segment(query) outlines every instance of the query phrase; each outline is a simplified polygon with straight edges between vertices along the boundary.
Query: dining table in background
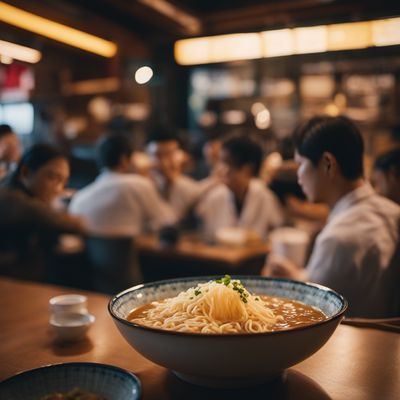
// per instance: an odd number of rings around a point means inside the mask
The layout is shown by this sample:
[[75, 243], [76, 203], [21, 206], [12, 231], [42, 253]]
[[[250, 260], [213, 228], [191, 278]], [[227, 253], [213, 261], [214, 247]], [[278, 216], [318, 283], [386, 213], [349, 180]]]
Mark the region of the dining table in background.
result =
[[187, 234], [182, 235], [175, 244], [167, 245], [163, 244], [155, 233], [136, 237], [135, 242], [139, 263], [143, 277], [146, 282], [157, 280], [191, 276], [222, 275], [226, 274], [237, 275], [259, 275], [270, 249], [269, 244], [261, 242], [251, 243], [242, 246], [238, 245], [208, 244], [195, 235]]
[[[312, 400], [316, 399], [387, 400], [400, 398], [400, 334], [381, 330], [340, 325], [326, 345], [311, 357], [284, 372], [281, 377], [269, 383], [250, 388], [230, 389], [211, 389], [193, 385], [182, 381], [170, 371], [145, 359], [128, 344], [119, 333], [108, 313], [107, 305], [110, 297], [96, 293], [77, 291], [60, 287], [0, 277], [0, 381], [23, 371], [51, 364], [70, 362], [92, 362], [109, 364], [129, 370], [138, 376], [142, 383], [143, 400], [218, 399], [280, 399]], [[57, 344], [49, 325], [49, 310], [48, 301], [53, 296], [72, 292], [82, 293], [88, 296], [88, 307], [90, 312], [95, 315], [96, 321], [89, 331], [87, 338], [79, 342], [67, 344]]]

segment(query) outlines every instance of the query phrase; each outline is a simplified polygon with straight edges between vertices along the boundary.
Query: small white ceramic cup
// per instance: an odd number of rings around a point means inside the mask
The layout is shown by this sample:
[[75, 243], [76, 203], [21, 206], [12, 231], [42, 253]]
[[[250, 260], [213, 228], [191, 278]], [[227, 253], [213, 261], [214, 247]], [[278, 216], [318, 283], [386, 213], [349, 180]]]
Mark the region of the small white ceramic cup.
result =
[[83, 295], [75, 294], [69, 294], [65, 295], [62, 295], [54, 297], [49, 300], [49, 304], [50, 310], [52, 315], [68, 314], [75, 313], [79, 313], [83, 314], [88, 313], [87, 306], [87, 297]]
[[49, 321], [50, 325], [52, 326], [56, 336], [57, 341], [62, 342], [69, 342], [81, 340], [86, 334], [86, 333], [95, 320], [94, 316], [88, 313], [63, 313], [61, 314], [53, 314]]

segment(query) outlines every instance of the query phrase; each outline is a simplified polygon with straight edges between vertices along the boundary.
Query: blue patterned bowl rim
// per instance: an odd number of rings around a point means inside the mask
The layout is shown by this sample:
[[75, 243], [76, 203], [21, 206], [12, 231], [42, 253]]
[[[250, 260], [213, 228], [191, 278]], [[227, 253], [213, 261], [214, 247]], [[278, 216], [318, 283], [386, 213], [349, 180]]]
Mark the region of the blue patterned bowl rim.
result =
[[213, 275], [211, 276], [200, 276], [162, 280], [137, 285], [127, 289], [117, 294], [109, 301], [108, 310], [113, 319], [121, 323], [130, 327], [146, 331], [152, 331], [170, 335], [187, 336], [196, 336], [217, 338], [237, 337], [241, 336], [250, 337], [268, 335], [282, 335], [289, 334], [294, 331], [306, 330], [319, 325], [323, 325], [337, 319], [341, 320], [348, 307], [348, 302], [342, 295], [329, 288], [319, 284], [282, 278], [273, 278], [256, 276], [238, 275], [231, 275], [232, 279], [275, 282], [285, 284], [292, 284], [300, 287], [313, 289], [317, 291], [322, 291], [326, 294], [331, 296], [337, 300], [340, 304], [340, 309], [333, 315], [321, 321], [303, 326], [269, 332], [251, 333], [238, 333], [220, 334], [216, 333], [206, 335], [201, 333], [189, 332], [182, 332], [157, 328], [150, 327], [131, 322], [117, 315], [114, 309], [116, 304], [126, 295], [142, 289], [153, 288], [160, 286], [169, 285], [176, 283], [193, 282], [194, 284], [201, 283], [221, 278], [221, 275]]
[[136, 375], [125, 369], [115, 366], [107, 364], [102, 363], [86, 362], [69, 362], [67, 363], [62, 363], [50, 364], [36, 368], [19, 372], [12, 376], [0, 382], [2, 386], [3, 385], [12, 384], [19, 381], [27, 376], [35, 374], [39, 374], [43, 371], [49, 370], [70, 368], [77, 367], [89, 367], [99, 369], [103, 369], [112, 370], [121, 374], [125, 376], [130, 379], [136, 388], [138, 397], [136, 398], [141, 399], [142, 397], [142, 388], [141, 383], [139, 379]]

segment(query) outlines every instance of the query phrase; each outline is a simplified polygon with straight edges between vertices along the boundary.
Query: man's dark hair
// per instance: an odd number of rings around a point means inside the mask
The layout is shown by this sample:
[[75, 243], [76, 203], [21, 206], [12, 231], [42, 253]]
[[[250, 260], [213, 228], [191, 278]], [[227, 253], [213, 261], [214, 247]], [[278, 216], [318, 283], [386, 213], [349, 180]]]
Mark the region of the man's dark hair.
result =
[[317, 166], [324, 152], [329, 152], [336, 158], [342, 174], [347, 179], [352, 180], [363, 176], [363, 154], [364, 148], [362, 136], [359, 130], [351, 120], [342, 116], [337, 117], [315, 117], [299, 126], [294, 133], [294, 143], [297, 151], [300, 155], [310, 159], [314, 166]]
[[54, 159], [59, 158], [63, 158], [67, 159], [67, 157], [63, 150], [46, 143], [36, 143], [26, 150], [22, 156], [17, 166], [17, 170], [21, 170], [23, 166], [27, 167], [30, 171], [35, 172], [40, 168], [48, 163]]
[[392, 171], [398, 176], [400, 176], [400, 147], [395, 149], [391, 150], [380, 155], [376, 158], [374, 164], [373, 168], [387, 173], [387, 172]]
[[151, 143], [152, 142], [158, 142], [177, 141], [180, 145], [181, 143], [181, 138], [171, 129], [160, 126], [155, 126], [157, 127], [153, 127], [149, 134], [147, 138], [147, 144]]
[[97, 145], [97, 161], [99, 168], [113, 168], [117, 166], [120, 162], [122, 156], [125, 155], [130, 157], [133, 151], [133, 146], [131, 140], [124, 134], [109, 134], [102, 137], [99, 141]]
[[245, 165], [249, 164], [252, 168], [252, 172], [253, 176], [257, 176], [259, 172], [263, 159], [263, 150], [261, 145], [258, 140], [253, 137], [246, 135], [234, 135], [226, 137], [222, 144], [222, 149], [228, 152], [234, 167], [239, 168]]
[[9, 125], [5, 124], [1, 124], [0, 127], [0, 138], [6, 135], [14, 133], [13, 129]]

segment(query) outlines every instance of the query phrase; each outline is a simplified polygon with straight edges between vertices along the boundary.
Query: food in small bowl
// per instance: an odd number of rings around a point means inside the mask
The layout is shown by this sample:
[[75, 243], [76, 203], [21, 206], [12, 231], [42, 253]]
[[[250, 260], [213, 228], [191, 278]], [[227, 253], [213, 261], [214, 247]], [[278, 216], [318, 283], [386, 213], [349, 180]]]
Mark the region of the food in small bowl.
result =
[[172, 370], [181, 378], [192, 383], [216, 387], [239, 386], [265, 382], [275, 377], [285, 369], [307, 358], [324, 345], [339, 324], [347, 307], [347, 302], [341, 295], [323, 286], [283, 279], [241, 276], [225, 278], [213, 277], [183, 278], [156, 282], [135, 286], [115, 296], [109, 303], [109, 311], [120, 332], [133, 348], [150, 360]]
[[0, 389], [0, 399], [17, 400], [41, 400], [66, 399], [70, 400], [74, 399], [78, 400], [138, 400], [141, 396], [141, 384], [137, 377], [131, 373], [123, 369], [111, 365], [85, 362], [74, 362], [72, 363], [66, 363], [50, 365], [22, 372], [1, 382]]

